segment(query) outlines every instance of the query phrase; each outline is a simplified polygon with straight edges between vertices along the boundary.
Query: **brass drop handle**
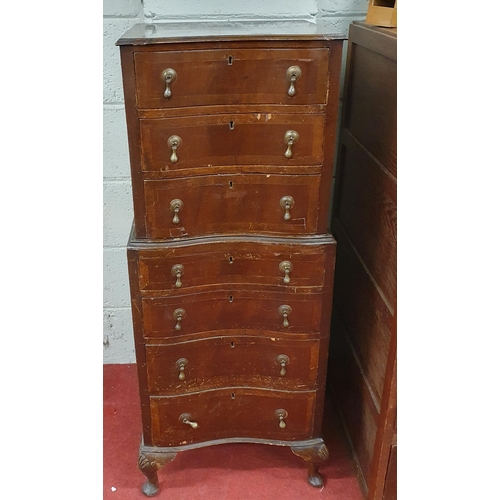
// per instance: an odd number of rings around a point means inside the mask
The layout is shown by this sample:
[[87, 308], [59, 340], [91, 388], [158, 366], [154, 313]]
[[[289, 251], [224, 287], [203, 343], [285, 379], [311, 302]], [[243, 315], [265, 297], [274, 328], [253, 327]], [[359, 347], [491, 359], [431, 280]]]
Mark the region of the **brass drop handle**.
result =
[[285, 144], [287, 144], [287, 148], [285, 153], [285, 157], [288, 159], [292, 158], [293, 154], [292, 147], [298, 140], [299, 139], [299, 135], [296, 131], [292, 130], [290, 130], [285, 133], [284, 140]]
[[279, 314], [283, 317], [283, 327], [287, 328], [289, 327], [289, 323], [288, 318], [292, 311], [292, 308], [288, 305], [281, 305], [278, 309]]
[[171, 163], [175, 163], [178, 161], [177, 150], [181, 147], [182, 141], [182, 140], [179, 136], [175, 135], [169, 137], [167, 144], [168, 145], [172, 152], [170, 158]]
[[171, 271], [172, 275], [176, 278], [175, 287], [179, 288], [182, 286], [181, 277], [183, 275], [184, 271], [184, 266], [181, 264], [177, 264], [173, 266], [172, 265]]
[[286, 74], [287, 78], [290, 83], [290, 85], [288, 90], [288, 94], [291, 98], [292, 97], [296, 94], [295, 84], [300, 78], [302, 74], [301, 68], [298, 66], [292, 66], [287, 69], [287, 70]]
[[189, 425], [194, 429], [196, 429], [200, 426], [199, 425], [197, 422], [191, 421], [192, 418], [190, 414], [189, 413], [185, 413], [181, 415], [180, 414], [179, 421], [182, 423]]
[[289, 274], [293, 269], [291, 262], [287, 261], [283, 261], [279, 264], [279, 268], [280, 272], [284, 273], [284, 276], [283, 281], [285, 284], [289, 284], [291, 280]]
[[183, 308], [179, 308], [175, 310], [173, 314], [176, 321], [175, 329], [176, 331], [180, 331], [182, 329], [181, 322], [186, 316], [186, 312]]
[[174, 214], [172, 221], [174, 224], [178, 224], [180, 222], [179, 215], [178, 215], [184, 206], [182, 200], [178, 199], [175, 199], [170, 202], [170, 208], [171, 210]]
[[286, 410], [282, 409], [279, 409], [275, 411], [275, 415], [279, 420], [279, 425], [280, 429], [285, 429], [286, 427], [285, 418], [289, 417], [288, 416], [288, 414]]
[[294, 206], [294, 201], [293, 197], [289, 196], [283, 196], [280, 200], [280, 205], [285, 211], [284, 218], [285, 222], [291, 219], [290, 209]]
[[181, 381], [185, 380], [186, 375], [185, 374], [185, 367], [188, 363], [188, 360], [184, 358], [177, 359], [176, 366], [179, 371], [178, 377]]
[[276, 361], [280, 364], [281, 368], [280, 372], [280, 376], [285, 376], [287, 372], [286, 371], [285, 366], [289, 364], [290, 360], [288, 356], [282, 354], [282, 355], [277, 356]]
[[171, 68], [168, 68], [163, 71], [161, 76], [166, 85], [166, 87], [163, 95], [165, 99], [169, 99], [172, 96], [171, 85], [177, 78], [177, 74], [175, 70]]

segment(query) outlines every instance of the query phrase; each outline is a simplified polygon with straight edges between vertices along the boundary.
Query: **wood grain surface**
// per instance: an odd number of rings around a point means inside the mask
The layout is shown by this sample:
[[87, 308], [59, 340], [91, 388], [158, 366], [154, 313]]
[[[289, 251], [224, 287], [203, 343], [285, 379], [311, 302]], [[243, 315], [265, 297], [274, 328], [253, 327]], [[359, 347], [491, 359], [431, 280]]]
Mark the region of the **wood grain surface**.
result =
[[[142, 76], [137, 82], [137, 107], [142, 108], [153, 108], [257, 103], [262, 104], [296, 104], [325, 103], [328, 89], [328, 48], [293, 49], [275, 48], [257, 49], [243, 48], [209, 49], [205, 50], [138, 52], [135, 57], [135, 71]], [[178, 78], [171, 85], [172, 96], [168, 101], [162, 97], [166, 86], [160, 77], [165, 68], [175, 69]], [[286, 74], [288, 68], [297, 64], [304, 73], [296, 83], [297, 93], [292, 97], [287, 94], [290, 84]]]

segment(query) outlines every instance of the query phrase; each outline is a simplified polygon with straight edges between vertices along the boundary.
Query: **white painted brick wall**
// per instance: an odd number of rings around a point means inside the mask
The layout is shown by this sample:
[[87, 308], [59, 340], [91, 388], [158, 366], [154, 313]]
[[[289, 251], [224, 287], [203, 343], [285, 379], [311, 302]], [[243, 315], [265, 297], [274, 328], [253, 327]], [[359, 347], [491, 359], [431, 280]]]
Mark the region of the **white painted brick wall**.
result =
[[140, 18], [104, 18], [103, 34], [104, 36], [103, 56], [104, 60], [103, 68], [104, 82], [104, 103], [123, 103], [123, 92], [119, 52], [118, 47], [115, 47], [116, 40], [128, 29], [141, 20]]
[[123, 17], [136, 18], [142, 16], [142, 4], [141, 0], [104, 0], [103, 11], [104, 18], [109, 17], [116, 18]]
[[135, 363], [126, 254], [126, 246], [132, 221], [132, 206], [128, 150], [119, 51], [115, 44], [116, 40], [130, 27], [139, 22], [187, 20], [268, 19], [305, 19], [324, 23], [334, 32], [347, 35], [349, 24], [354, 20], [364, 20], [369, 0], [171, 0], [104, 0], [103, 15], [103, 96], [104, 146], [103, 150], [104, 246], [104, 322], [104, 363]]
[[103, 132], [104, 136], [103, 141], [104, 171], [104, 179], [115, 180], [121, 180], [130, 178], [130, 172], [128, 146], [128, 141], [125, 116], [124, 104], [119, 104], [111, 105], [109, 104], [104, 106], [103, 117]]
[[167, 2], [163, 0], [144, 0], [144, 17], [146, 21], [171, 21], [199, 19], [203, 20], [237, 18], [254, 19], [279, 19], [288, 18], [307, 19], [315, 21], [321, 20], [336, 32], [347, 34], [349, 24], [354, 20], [364, 20], [366, 15], [368, 0], [244, 0], [235, 2], [230, 0], [180, 0]]
[[103, 259], [104, 313], [103, 331], [104, 363], [135, 363], [126, 256], [126, 246], [133, 217], [132, 210], [130, 171], [119, 50], [115, 45], [116, 40], [129, 28], [143, 19], [143, 9], [141, 0], [104, 0], [103, 11], [103, 133], [103, 174], [104, 178], [103, 193], [104, 205], [103, 209], [104, 253]]
[[236, 18], [299, 18], [313, 18], [317, 13], [317, 0], [243, 0], [239, 1], [219, 0], [181, 0], [165, 2], [164, 0], [144, 0], [144, 15], [146, 19], [157, 20], [208, 19], [219, 19]]
[[105, 181], [103, 192], [104, 208], [104, 246], [113, 248], [120, 247], [126, 242], [130, 232], [130, 228], [133, 216], [132, 205], [131, 184], [129, 180], [125, 181]]
[[341, 33], [347, 36], [349, 26], [352, 21], [365, 19], [368, 5], [368, 0], [318, 0], [318, 10], [317, 21], [325, 24], [333, 32]]

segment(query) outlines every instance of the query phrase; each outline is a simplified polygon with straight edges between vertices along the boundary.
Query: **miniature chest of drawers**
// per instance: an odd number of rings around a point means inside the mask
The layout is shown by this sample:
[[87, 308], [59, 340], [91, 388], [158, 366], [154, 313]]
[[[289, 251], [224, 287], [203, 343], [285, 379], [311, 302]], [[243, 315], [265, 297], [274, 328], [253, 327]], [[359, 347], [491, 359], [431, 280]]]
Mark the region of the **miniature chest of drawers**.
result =
[[229, 442], [263, 443], [286, 446], [309, 463], [308, 483], [319, 488], [324, 483], [317, 468], [329, 456], [321, 434], [331, 312], [336, 243], [328, 228], [336, 128], [342, 43], [339, 37], [319, 33], [313, 24], [290, 23], [267, 30], [265, 25], [136, 25], [116, 43], [120, 46], [130, 155], [134, 212], [134, 224], [128, 246], [129, 274], [144, 437], [139, 452], [139, 467], [147, 478], [142, 491], [150, 497], [159, 491], [157, 471], [180, 451]]

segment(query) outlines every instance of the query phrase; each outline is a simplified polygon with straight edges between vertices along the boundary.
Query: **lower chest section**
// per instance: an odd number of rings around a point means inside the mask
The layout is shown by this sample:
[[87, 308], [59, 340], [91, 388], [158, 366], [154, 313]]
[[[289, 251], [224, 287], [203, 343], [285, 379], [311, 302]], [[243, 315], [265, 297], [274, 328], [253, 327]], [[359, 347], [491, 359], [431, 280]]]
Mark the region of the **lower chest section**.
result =
[[133, 240], [128, 250], [136, 344], [145, 431], [149, 445], [172, 447], [229, 438], [248, 438], [290, 441], [310, 439], [315, 435], [315, 418], [326, 372], [332, 289], [331, 282], [335, 257], [335, 241], [330, 236], [267, 241], [257, 238], [221, 239], [209, 242], [198, 239], [181, 243], [148, 244]]

